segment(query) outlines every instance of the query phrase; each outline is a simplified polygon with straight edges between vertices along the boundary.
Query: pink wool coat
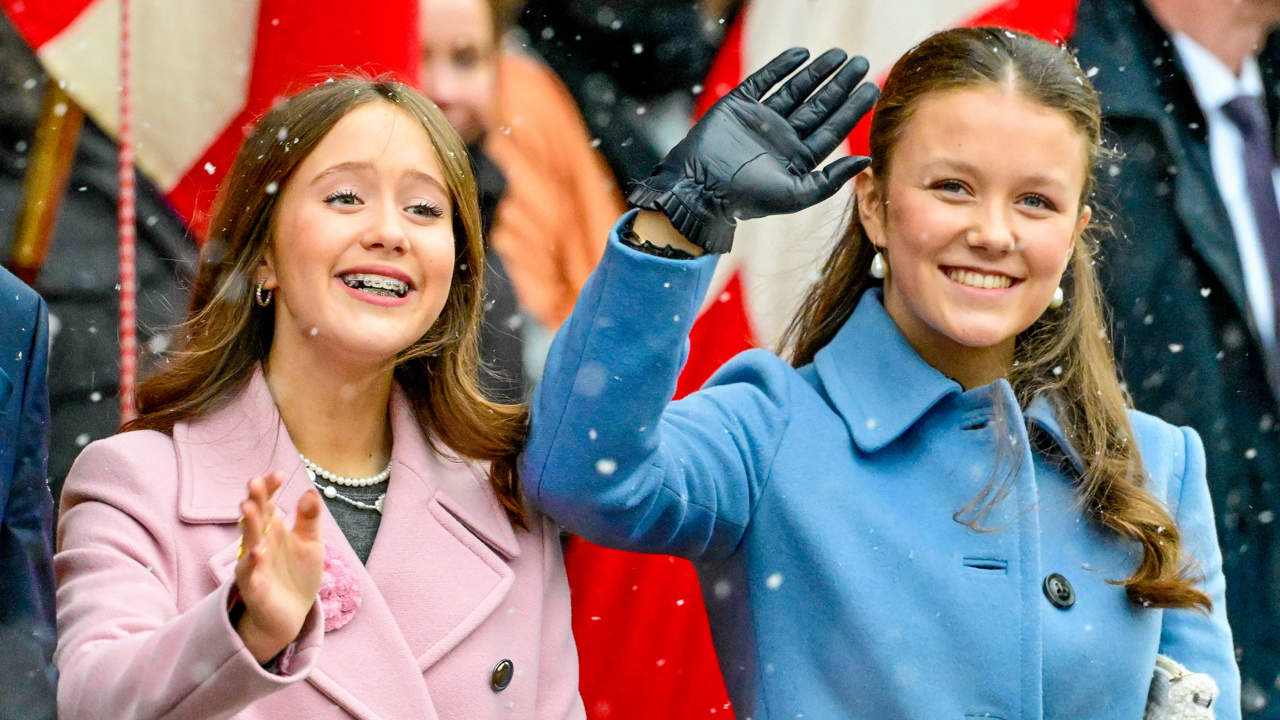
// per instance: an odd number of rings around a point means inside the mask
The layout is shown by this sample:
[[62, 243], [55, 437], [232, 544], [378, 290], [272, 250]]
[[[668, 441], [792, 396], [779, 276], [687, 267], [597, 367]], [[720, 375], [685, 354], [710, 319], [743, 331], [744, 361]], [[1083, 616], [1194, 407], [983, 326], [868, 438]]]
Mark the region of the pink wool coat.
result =
[[[326, 508], [320, 526], [331, 552], [351, 569], [363, 602], [346, 625], [326, 633], [318, 601], [293, 646], [286, 675], [271, 674], [259, 666], [228, 622], [226, 607], [236, 559], [239, 507], [249, 477], [278, 469], [286, 475], [277, 502], [291, 517], [301, 494], [312, 486], [259, 371], [230, 403], [196, 421], [176, 424], [171, 436], [152, 431], [128, 432], [91, 444], [79, 457], [63, 489], [56, 560], [59, 643], [55, 657], [61, 676], [57, 699], [61, 718], [236, 718], [379, 719], [490, 718], [543, 720], [585, 717], [577, 689], [577, 660], [570, 627], [569, 595], [556, 526], [534, 513], [527, 533], [512, 527], [478, 466], [446, 459], [431, 450], [402, 393], [394, 392], [390, 411], [393, 434], [392, 470], [381, 524], [367, 565], [363, 567]], [[492, 683], [495, 667], [505, 659], [515, 666], [509, 685], [498, 691]]]

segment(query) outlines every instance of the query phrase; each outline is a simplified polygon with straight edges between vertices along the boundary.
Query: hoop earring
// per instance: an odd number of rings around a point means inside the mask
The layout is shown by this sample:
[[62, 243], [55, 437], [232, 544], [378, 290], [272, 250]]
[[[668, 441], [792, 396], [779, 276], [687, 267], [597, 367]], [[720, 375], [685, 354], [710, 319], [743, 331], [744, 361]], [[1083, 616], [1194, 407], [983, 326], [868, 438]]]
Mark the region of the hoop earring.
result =
[[887, 271], [887, 264], [882, 254], [878, 250], [874, 256], [870, 266], [869, 273], [871, 277], [879, 280], [883, 280]]
[[1060, 286], [1056, 287], [1049, 307], [1052, 309], [1059, 309], [1064, 303], [1064, 292]]
[[260, 307], [267, 307], [271, 302], [273, 298], [273, 292], [270, 288], [264, 290], [263, 283], [260, 282], [256, 285], [254, 293], [256, 302]]

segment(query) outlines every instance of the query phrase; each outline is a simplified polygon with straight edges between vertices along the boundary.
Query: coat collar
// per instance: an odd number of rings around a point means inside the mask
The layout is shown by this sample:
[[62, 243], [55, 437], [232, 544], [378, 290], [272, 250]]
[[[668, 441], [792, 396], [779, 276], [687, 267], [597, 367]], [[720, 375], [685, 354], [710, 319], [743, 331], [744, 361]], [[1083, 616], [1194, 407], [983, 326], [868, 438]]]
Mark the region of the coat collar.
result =
[[960, 411], [980, 413], [994, 402], [1002, 402], [1010, 411], [1008, 416], [1013, 423], [1020, 417], [1040, 427], [1059, 446], [1078, 472], [1084, 472], [1084, 464], [1057, 419], [1054, 398], [1043, 395], [1034, 398], [1024, 413], [1019, 410], [1014, 392], [1007, 381], [1000, 379], [985, 387], [965, 392], [961, 386], [930, 365], [912, 348], [883, 307], [881, 290], [869, 290], [863, 295], [853, 313], [829, 343], [815, 354], [814, 366], [832, 404], [845, 423], [857, 447], [864, 452], [875, 452], [887, 446], [903, 434], [934, 407], [950, 398], [954, 398]]
[[[175, 424], [173, 436], [178, 460], [180, 519], [192, 524], [235, 523], [239, 516], [239, 503], [245, 496], [248, 479], [279, 469], [286, 477], [278, 496], [281, 508], [291, 511], [299, 497], [312, 485], [282, 420], [260, 367], [225, 405], [194, 421]], [[483, 472], [475, 464], [435, 453], [423, 432], [404, 393], [397, 385], [393, 391], [389, 410], [393, 437], [393, 482], [389, 486], [388, 503], [395, 502], [403, 488], [422, 500], [436, 499], [484, 541], [511, 559], [520, 553], [510, 521], [487, 487]], [[398, 475], [408, 476], [405, 483], [394, 483]]]
[[829, 343], [815, 354], [814, 365], [833, 405], [844, 421], [857, 446], [863, 451], [874, 452], [893, 442], [943, 398], [962, 393], [962, 387], [925, 362], [908, 343], [883, 307], [880, 290], [870, 290], [864, 293], [853, 313]]
[[1024, 414], [1029, 424], [1037, 425], [1059, 447], [1078, 475], [1083, 476], [1087, 469], [1082, 457], [1058, 421], [1056, 407], [1060, 400], [1056, 395], [1042, 395], [1034, 398]]

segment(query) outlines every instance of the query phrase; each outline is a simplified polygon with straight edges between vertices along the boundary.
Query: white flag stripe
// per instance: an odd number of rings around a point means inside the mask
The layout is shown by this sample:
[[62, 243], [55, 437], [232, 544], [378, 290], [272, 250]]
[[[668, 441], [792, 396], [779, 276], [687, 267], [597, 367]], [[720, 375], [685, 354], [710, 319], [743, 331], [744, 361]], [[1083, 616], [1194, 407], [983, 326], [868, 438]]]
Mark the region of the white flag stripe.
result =
[[[172, 189], [245, 106], [257, 30], [258, 0], [221, 0], [215, 3], [162, 0], [132, 0], [134, 133], [138, 167], [164, 190]], [[61, 33], [37, 49], [39, 57], [50, 74], [65, 83], [65, 89], [108, 134], [116, 135], [119, 122], [119, 82], [120, 0], [96, 0]]]

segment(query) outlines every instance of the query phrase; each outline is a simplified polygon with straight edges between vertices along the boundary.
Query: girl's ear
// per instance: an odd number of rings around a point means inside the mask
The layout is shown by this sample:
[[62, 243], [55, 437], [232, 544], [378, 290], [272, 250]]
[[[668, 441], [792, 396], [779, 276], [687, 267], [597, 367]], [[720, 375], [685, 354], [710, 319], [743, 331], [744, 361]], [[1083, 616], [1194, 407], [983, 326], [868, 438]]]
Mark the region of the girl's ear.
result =
[[882, 198], [872, 170], [868, 168], [855, 177], [856, 204], [859, 219], [869, 241], [876, 247], [881, 249], [885, 248], [883, 222], [884, 215]]
[[1084, 205], [1081, 210], [1073, 232], [1071, 245], [1069, 249], [1068, 258], [1074, 250], [1075, 243], [1079, 242], [1092, 217], [1092, 208], [1088, 205]]
[[255, 285], [261, 284], [264, 290], [275, 290], [278, 286], [278, 281], [274, 267], [274, 262], [269, 249], [264, 255], [254, 272], [254, 277], [253, 281]]

